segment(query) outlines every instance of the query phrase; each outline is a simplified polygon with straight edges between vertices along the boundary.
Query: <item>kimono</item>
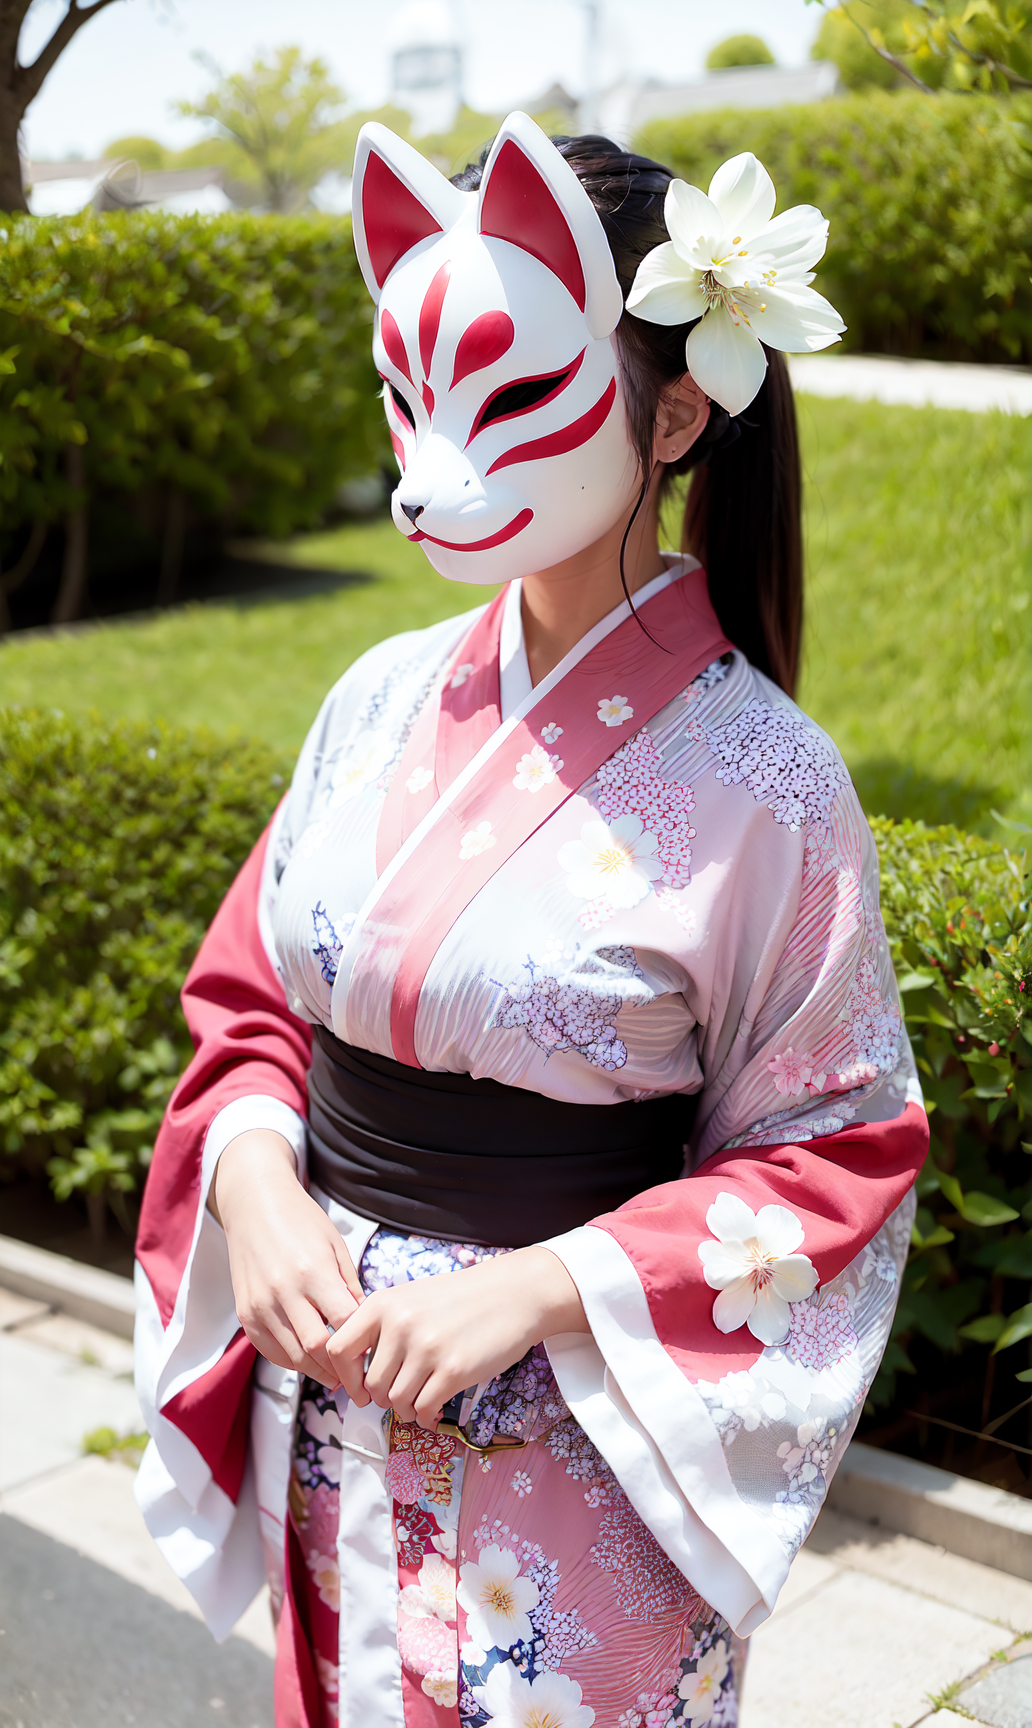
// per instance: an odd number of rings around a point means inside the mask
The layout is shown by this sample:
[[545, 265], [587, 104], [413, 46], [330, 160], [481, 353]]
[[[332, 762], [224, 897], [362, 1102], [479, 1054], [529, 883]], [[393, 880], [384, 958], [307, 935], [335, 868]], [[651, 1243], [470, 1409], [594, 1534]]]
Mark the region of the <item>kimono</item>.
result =
[[[480, 611], [386, 641], [363, 656], [329, 693], [306, 741], [288, 795], [226, 898], [183, 989], [196, 1055], [174, 1094], [150, 1170], [138, 1243], [137, 1382], [151, 1437], [136, 1490], [150, 1530], [221, 1638], [269, 1575], [278, 1612], [277, 1724], [547, 1724], [575, 1728], [734, 1722], [744, 1638], [770, 1614], [858, 1419], [891, 1328], [928, 1132], [879, 911], [876, 849], [839, 754], [821, 731], [723, 636], [696, 561], [665, 554], [664, 572], [601, 622], [533, 689], [523, 644], [518, 580]], [[221, 1149], [246, 1128], [278, 1128], [306, 1170], [306, 1077], [313, 1026], [414, 1071], [486, 1077], [580, 1106], [685, 1097], [684, 1173], [571, 1230], [539, 1232], [575, 1280], [591, 1330], [547, 1339], [489, 1387], [469, 1389], [462, 1415], [475, 1442], [530, 1439], [515, 1450], [476, 1452], [257, 1359], [236, 1317], [223, 1232], [204, 1203]], [[392, 1230], [313, 1189], [344, 1238], [366, 1290], [455, 1270], [499, 1249]], [[734, 1259], [800, 1248], [811, 1280], [757, 1331]]]

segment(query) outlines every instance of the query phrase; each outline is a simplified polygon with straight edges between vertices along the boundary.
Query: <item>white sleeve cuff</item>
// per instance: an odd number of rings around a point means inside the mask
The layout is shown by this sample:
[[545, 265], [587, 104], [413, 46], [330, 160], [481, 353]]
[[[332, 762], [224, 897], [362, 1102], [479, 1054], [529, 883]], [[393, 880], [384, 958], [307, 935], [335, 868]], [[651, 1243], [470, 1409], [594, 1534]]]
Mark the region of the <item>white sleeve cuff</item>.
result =
[[628, 1255], [609, 1232], [587, 1225], [541, 1243], [563, 1262], [577, 1286], [592, 1334], [571, 1333], [544, 1340], [556, 1380], [572, 1413], [609, 1464], [634, 1507], [679, 1570], [740, 1635], [747, 1636], [770, 1614], [788, 1570], [789, 1556], [769, 1530], [741, 1500], [731, 1480], [719, 1434], [695, 1385], [678, 1369], [657, 1336], [641, 1281]]
[[257, 1129], [272, 1130], [282, 1135], [289, 1143], [294, 1153], [299, 1178], [303, 1181], [306, 1175], [307, 1153], [306, 1125], [304, 1119], [288, 1105], [270, 1096], [257, 1094], [239, 1097], [218, 1112], [210, 1124], [205, 1141], [202, 1160], [209, 1186], [215, 1164], [228, 1144], [240, 1134]]

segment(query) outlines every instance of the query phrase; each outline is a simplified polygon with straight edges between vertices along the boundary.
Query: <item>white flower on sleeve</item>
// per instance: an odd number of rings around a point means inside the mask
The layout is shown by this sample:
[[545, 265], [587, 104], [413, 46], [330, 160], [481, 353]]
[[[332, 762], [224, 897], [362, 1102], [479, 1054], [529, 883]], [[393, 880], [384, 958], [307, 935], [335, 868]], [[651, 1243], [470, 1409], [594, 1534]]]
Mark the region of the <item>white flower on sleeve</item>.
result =
[[525, 1679], [510, 1662], [500, 1662], [492, 1669], [485, 1684], [472, 1688], [474, 1698], [487, 1714], [489, 1722], [501, 1728], [591, 1728], [596, 1719], [594, 1710], [581, 1702], [582, 1690], [579, 1684], [559, 1672], [541, 1671], [532, 1682]]
[[553, 745], [563, 733], [563, 728], [553, 721], [542, 727], [540, 735], [545, 742]]
[[795, 1252], [805, 1235], [798, 1217], [784, 1206], [766, 1205], [756, 1215], [739, 1197], [722, 1191], [707, 1211], [706, 1222], [716, 1241], [702, 1241], [697, 1250], [708, 1286], [720, 1292], [713, 1306], [713, 1322], [721, 1332], [730, 1333], [745, 1325], [763, 1345], [780, 1344], [788, 1334], [791, 1320], [790, 1304], [809, 1298], [819, 1280], [809, 1257]]
[[541, 745], [535, 744], [518, 762], [513, 784], [517, 790], [525, 790], [535, 793], [555, 780], [558, 769], [564, 765], [560, 758], [550, 756]]
[[463, 686], [475, 669], [473, 663], [465, 663], [456, 668], [450, 681], [450, 688], [455, 691]]
[[787, 352], [822, 350], [839, 340], [845, 326], [834, 307], [810, 286], [814, 269], [827, 245], [828, 223], [815, 207], [800, 204], [772, 219], [777, 197], [772, 180], [756, 157], [747, 151], [722, 164], [710, 182], [709, 195], [677, 178], [667, 188], [664, 212], [669, 239], [649, 252], [639, 266], [626, 306], [632, 314], [649, 322], [672, 326], [699, 319], [687, 337], [686, 362], [696, 384], [734, 416], [751, 403], [763, 383], [767, 364], [762, 345]]
[[419, 766], [413, 770], [406, 780], [406, 788], [409, 793], [414, 795], [423, 791], [433, 780], [434, 776], [433, 771], [424, 766]]
[[684, 1675], [678, 1687], [678, 1696], [687, 1703], [683, 1719], [695, 1726], [710, 1721], [729, 1667], [728, 1646], [720, 1640], [699, 1659], [695, 1671]]
[[617, 694], [610, 698], [599, 699], [597, 717], [600, 722], [611, 728], [619, 726], [633, 717], [634, 712], [633, 707], [627, 705], [626, 700], [623, 696]]
[[658, 837], [645, 830], [638, 816], [624, 814], [609, 824], [597, 820], [582, 826], [580, 841], [566, 843], [559, 848], [558, 863], [568, 874], [567, 887], [574, 896], [590, 901], [605, 900], [610, 908], [628, 909], [638, 904], [650, 891], [652, 882], [662, 877], [664, 867], [657, 855]]
[[417, 1584], [404, 1586], [399, 1595], [399, 1605], [406, 1616], [414, 1618], [436, 1618], [446, 1623], [456, 1620], [455, 1569], [438, 1553], [433, 1553], [425, 1559], [419, 1571]]
[[467, 861], [496, 845], [496, 838], [492, 832], [492, 824], [487, 820], [483, 820], [474, 828], [467, 829], [462, 837], [459, 854], [460, 861]]
[[539, 1603], [539, 1588], [533, 1580], [520, 1575], [520, 1560], [514, 1551], [491, 1544], [481, 1549], [479, 1562], [468, 1561], [461, 1563], [457, 1599], [465, 1611], [468, 1638], [485, 1649], [498, 1648], [508, 1651], [518, 1640], [529, 1643], [534, 1634], [528, 1614]]

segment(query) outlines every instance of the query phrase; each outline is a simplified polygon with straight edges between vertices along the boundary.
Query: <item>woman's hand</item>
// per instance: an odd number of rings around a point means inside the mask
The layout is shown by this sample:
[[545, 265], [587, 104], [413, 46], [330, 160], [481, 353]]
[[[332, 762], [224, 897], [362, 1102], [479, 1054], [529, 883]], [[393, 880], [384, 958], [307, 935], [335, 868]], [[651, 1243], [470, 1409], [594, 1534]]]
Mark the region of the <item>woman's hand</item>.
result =
[[391, 1406], [400, 1418], [434, 1430], [444, 1404], [457, 1393], [491, 1378], [518, 1361], [533, 1344], [559, 1332], [590, 1331], [575, 1284], [556, 1254], [537, 1246], [480, 1262], [470, 1269], [413, 1281], [371, 1294], [328, 1342], [325, 1354], [354, 1403]]
[[341, 1327], [363, 1298], [357, 1274], [338, 1231], [297, 1179], [293, 1151], [283, 1135], [264, 1129], [244, 1133], [229, 1143], [218, 1161], [209, 1196], [209, 1207], [225, 1229], [237, 1312], [246, 1335], [264, 1357], [278, 1366], [295, 1369], [334, 1389], [340, 1383], [337, 1371], [327, 1358], [328, 1326]]

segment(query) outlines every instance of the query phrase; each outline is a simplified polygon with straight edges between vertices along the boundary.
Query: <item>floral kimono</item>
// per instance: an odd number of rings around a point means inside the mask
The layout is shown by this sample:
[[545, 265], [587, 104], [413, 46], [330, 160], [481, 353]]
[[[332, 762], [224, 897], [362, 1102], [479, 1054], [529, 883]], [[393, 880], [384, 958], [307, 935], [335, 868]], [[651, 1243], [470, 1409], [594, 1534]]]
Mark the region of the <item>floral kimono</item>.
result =
[[[197, 1052], [174, 1097], [149, 1177], [138, 1249], [138, 1382], [151, 1436], [137, 1490], [150, 1530], [222, 1638], [269, 1574], [278, 1612], [277, 1723], [409, 1728], [512, 1724], [612, 1728], [734, 1722], [744, 1638], [769, 1615], [856, 1423], [889, 1334], [927, 1133], [880, 916], [876, 850], [841, 759], [824, 734], [722, 637], [699, 566], [668, 555], [666, 571], [605, 618], [533, 689], [522, 636], [518, 580], [481, 611], [385, 642], [359, 659], [329, 694], [305, 743], [289, 794], [217, 915], [183, 993]], [[465, 1393], [455, 1427], [434, 1434], [259, 1360], [237, 1323], [223, 1231], [204, 1205], [219, 1152], [246, 1128], [278, 1128], [304, 1165], [311, 1029], [413, 1075], [473, 1076], [579, 1107], [684, 1100], [684, 1171], [557, 1235], [543, 1206], [539, 1235], [576, 1281], [591, 1331], [546, 1339], [498, 1380]], [[460, 1269], [501, 1248], [390, 1227], [312, 1188], [346, 1242], [366, 1290]]]

